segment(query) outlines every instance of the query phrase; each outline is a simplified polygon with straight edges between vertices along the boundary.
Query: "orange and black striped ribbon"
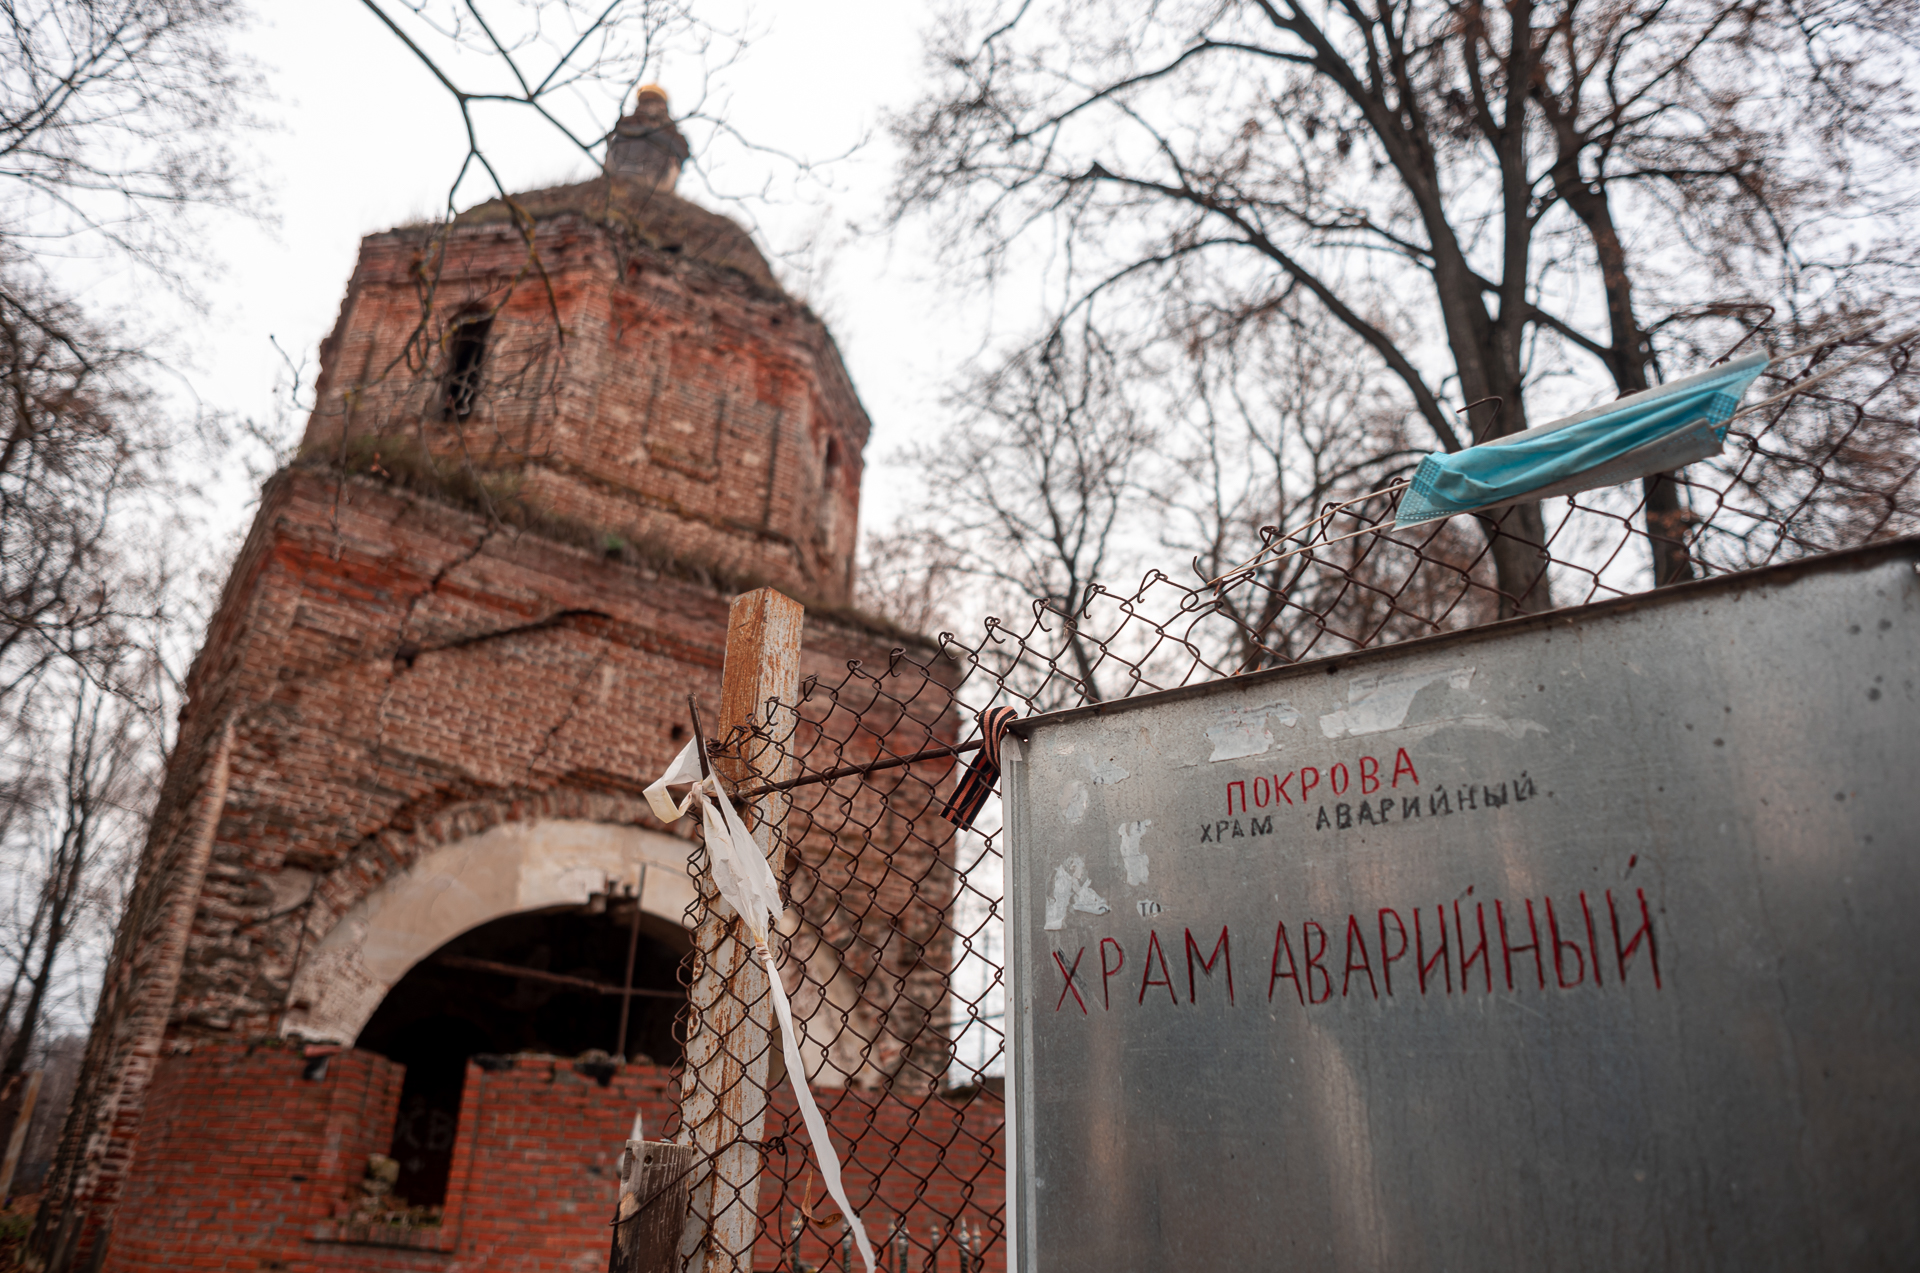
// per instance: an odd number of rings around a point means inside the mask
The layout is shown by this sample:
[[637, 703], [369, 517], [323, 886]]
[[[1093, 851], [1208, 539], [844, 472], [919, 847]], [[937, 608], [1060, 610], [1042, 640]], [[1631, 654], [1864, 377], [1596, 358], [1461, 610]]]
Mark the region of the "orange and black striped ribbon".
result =
[[1019, 718], [1019, 713], [1010, 706], [990, 709], [981, 715], [982, 747], [975, 755], [943, 810], [941, 816], [961, 829], [969, 829], [991, 793], [1000, 771], [1000, 752], [1002, 739], [1011, 723]]

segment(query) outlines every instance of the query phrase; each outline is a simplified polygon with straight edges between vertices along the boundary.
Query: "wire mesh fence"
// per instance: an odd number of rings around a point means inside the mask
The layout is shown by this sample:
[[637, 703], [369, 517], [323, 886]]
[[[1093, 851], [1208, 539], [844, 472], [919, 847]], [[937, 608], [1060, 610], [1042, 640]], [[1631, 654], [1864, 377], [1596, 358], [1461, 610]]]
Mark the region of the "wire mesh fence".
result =
[[[793, 779], [736, 793], [784, 805], [769, 821], [788, 900], [780, 967], [802, 1029], [801, 1052], [843, 1162], [850, 1195], [887, 1270], [986, 1270], [1006, 1267], [1003, 846], [991, 802], [972, 830], [959, 830], [941, 815], [988, 709], [1010, 705], [1022, 715], [1197, 683], [1474, 626], [1525, 612], [1585, 604], [1645, 591], [1663, 559], [1673, 579], [1718, 575], [1920, 533], [1920, 370], [1910, 365], [1919, 340], [1875, 348], [1863, 339], [1774, 364], [1728, 430], [1721, 456], [1667, 477], [1679, 498], [1650, 520], [1642, 483], [1546, 501], [1528, 538], [1524, 518], [1499, 512], [1395, 530], [1396, 484], [1305, 511], [1294, 529], [1262, 528], [1259, 556], [1215, 578], [1152, 570], [1132, 588], [1095, 588], [1070, 611], [1042, 598], [1016, 617], [988, 618], [977, 633], [894, 650], [885, 667], [849, 664], [836, 680], [809, 679], [794, 703], [768, 705], [779, 726], [710, 742], [715, 755], [774, 754], [796, 766]], [[704, 1004], [694, 995], [684, 1017], [683, 1107], [730, 1100], [766, 1111], [760, 1137], [729, 1148], [759, 1159], [758, 1183], [712, 1205], [749, 1207], [756, 1219], [721, 1259], [732, 1267], [798, 1271], [860, 1267], [844, 1225], [825, 1196], [800, 1118], [783, 1088], [778, 1044], [761, 1032], [728, 1068], [710, 1064], [728, 1026], [764, 1003]], [[1504, 542], [1535, 570], [1503, 585], [1495, 558]], [[704, 892], [687, 914], [693, 929], [711, 921], [716, 899]], [[693, 987], [711, 950], [697, 947], [683, 977]], [[697, 878], [707, 865], [699, 848], [690, 864]]]

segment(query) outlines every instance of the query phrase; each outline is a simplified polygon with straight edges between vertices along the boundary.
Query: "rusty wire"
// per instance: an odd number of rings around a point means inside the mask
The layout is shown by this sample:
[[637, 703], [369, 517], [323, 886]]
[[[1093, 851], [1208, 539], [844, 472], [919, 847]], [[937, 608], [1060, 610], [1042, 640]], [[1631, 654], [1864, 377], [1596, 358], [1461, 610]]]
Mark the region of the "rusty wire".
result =
[[[849, 1191], [890, 1271], [1005, 1269], [1001, 857], [998, 832], [958, 833], [938, 815], [987, 707], [1008, 704], [1027, 714], [1195, 683], [1474, 626], [1518, 611], [1522, 599], [1499, 588], [1491, 560], [1495, 542], [1515, 534], [1503, 512], [1394, 530], [1394, 491], [1349, 493], [1290, 533], [1266, 527], [1258, 556], [1214, 580], [1196, 568], [1189, 583], [1156, 569], [1127, 589], [1096, 587], [1071, 615], [1041, 600], [1016, 620], [989, 618], [978, 633], [896, 650], [883, 669], [851, 663], [836, 683], [811, 681], [786, 718], [797, 722], [784, 737], [759, 739], [797, 762], [797, 778], [744, 793], [782, 791], [791, 803], [775, 852], [791, 906], [783, 930], [783, 974], [805, 1028], [809, 1070], [847, 1169]], [[1677, 475], [1691, 574], [1707, 578], [1920, 532], [1920, 375], [1912, 337], [1890, 348], [1859, 339], [1829, 343], [1766, 374], [1749, 409], [1731, 421], [1723, 454]], [[1532, 544], [1556, 608], [1626, 596], [1651, 586], [1653, 555], [1640, 483], [1545, 502], [1545, 543]], [[736, 1266], [796, 1271], [841, 1267], [845, 1227], [815, 1207], [821, 1191], [796, 1114], [775, 1090], [762, 1140], [757, 1233]], [[699, 1083], [704, 1010], [691, 1002], [684, 1016], [683, 1101]], [[1790, 397], [1772, 395], [1830, 370], [1837, 373]], [[710, 917], [706, 895], [689, 909], [690, 926]]]

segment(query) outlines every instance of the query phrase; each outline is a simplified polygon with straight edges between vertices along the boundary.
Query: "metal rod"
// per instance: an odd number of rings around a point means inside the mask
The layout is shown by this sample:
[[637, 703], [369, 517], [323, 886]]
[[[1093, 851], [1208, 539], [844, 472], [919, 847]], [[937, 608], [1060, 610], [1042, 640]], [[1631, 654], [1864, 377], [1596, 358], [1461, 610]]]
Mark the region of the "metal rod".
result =
[[641, 911], [648, 866], [643, 861], [635, 894], [628, 949], [626, 957], [615, 1056], [624, 1061], [633, 988], [633, 980], [640, 930]]
[[593, 991], [601, 994], [671, 999], [682, 999], [684, 992], [636, 988], [624, 988], [600, 982], [495, 961], [455, 955], [442, 955], [433, 959], [436, 964], [494, 973], [500, 975], [526, 978]]
[[695, 696], [690, 693], [688, 699], [696, 745], [696, 751], [700, 762], [702, 777], [712, 777], [712, 772], [706, 742], [701, 724]]
[[[1737, 342], [1709, 365], [1718, 366], [1728, 362], [1737, 351], [1770, 323], [1776, 311], [1775, 306], [1766, 304], [1739, 305], [1738, 310], [1750, 312], [1754, 309], [1761, 309], [1766, 311], [1760, 320], [1750, 325], [1749, 329]], [[1729, 307], [1730, 312], [1735, 307]]]
[[980, 740], [953, 746], [941, 746], [922, 750], [909, 755], [861, 765], [852, 765], [775, 783], [764, 784], [736, 793], [740, 799], [747, 799], [804, 785], [831, 781], [886, 769], [900, 767], [926, 760], [969, 753], [980, 749], [984, 745]]
[[1504, 398], [1498, 395], [1490, 395], [1455, 409], [1455, 414], [1465, 416], [1476, 445], [1480, 443], [1480, 438], [1472, 429], [1470, 412], [1476, 407], [1490, 401], [1494, 403], [1496, 409], [1488, 423], [1487, 431], [1490, 435], [1499, 420], [1504, 406]]

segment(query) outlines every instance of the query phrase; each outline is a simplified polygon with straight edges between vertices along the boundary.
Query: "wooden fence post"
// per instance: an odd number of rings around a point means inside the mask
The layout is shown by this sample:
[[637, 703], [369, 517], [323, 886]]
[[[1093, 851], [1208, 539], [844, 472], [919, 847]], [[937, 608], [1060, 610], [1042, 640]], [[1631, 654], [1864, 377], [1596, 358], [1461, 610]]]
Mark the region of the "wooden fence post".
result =
[[628, 1141], [621, 1158], [619, 1203], [616, 1210], [608, 1273], [678, 1273], [681, 1266], [679, 1246], [688, 1210], [689, 1188], [697, 1152], [693, 1146], [655, 1141]]
[[[689, 1273], [751, 1273], [757, 1232], [760, 1156], [775, 1041], [773, 1008], [765, 974], [741, 923], [715, 892], [710, 880], [702, 879], [703, 918], [693, 937], [697, 965], [690, 996], [699, 1024], [687, 1043], [682, 1093], [682, 1135], [698, 1149], [687, 1220], [679, 1248]], [[727, 755], [713, 758], [714, 771], [736, 790], [750, 781], [782, 781], [794, 775], [797, 763], [784, 747], [794, 727], [791, 706], [778, 707], [776, 719], [767, 719], [769, 699], [788, 706], [797, 700], [803, 606], [769, 587], [736, 597], [730, 610], [719, 719], [708, 735], [712, 743], [734, 742]], [[775, 792], [741, 809], [748, 827], [778, 855], [784, 855], [771, 831], [783, 826], [789, 799]], [[750, 737], [734, 731], [743, 728], [764, 731]], [[783, 862], [774, 861], [775, 876], [783, 876]]]

